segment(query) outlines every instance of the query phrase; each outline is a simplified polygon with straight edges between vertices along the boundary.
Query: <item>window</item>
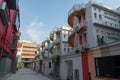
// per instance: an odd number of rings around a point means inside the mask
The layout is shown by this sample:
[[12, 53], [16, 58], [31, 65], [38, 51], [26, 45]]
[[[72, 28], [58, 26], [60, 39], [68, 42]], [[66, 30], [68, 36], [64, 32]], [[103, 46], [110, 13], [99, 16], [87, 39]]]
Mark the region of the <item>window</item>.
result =
[[116, 18], [116, 15], [114, 15], [112, 16]]
[[79, 80], [79, 71], [80, 70], [76, 69], [74, 71], [75, 80]]
[[84, 37], [84, 42], [87, 42], [87, 36], [85, 32]]
[[119, 37], [119, 33], [117, 33], [117, 37]]
[[64, 47], [66, 47], [66, 44], [64, 44]]
[[119, 29], [120, 27], [120, 20], [119, 22]]
[[47, 63], [49, 64], [49, 68], [51, 68], [51, 62]]
[[66, 34], [64, 34], [64, 38], [66, 38]]
[[96, 71], [96, 75], [102, 77], [115, 78], [120, 79], [120, 55], [116, 55], [118, 56], [113, 56], [105, 57], [95, 58], [95, 65]]
[[15, 18], [14, 24], [15, 22], [15, 27], [16, 31], [18, 31], [20, 23], [19, 16], [19, 14], [17, 12]]
[[64, 52], [66, 52], [66, 48], [64, 48]]
[[98, 14], [94, 13], [94, 18], [97, 19], [97, 15]]
[[69, 48], [67, 50], [69, 53]]
[[108, 15], [108, 13], [106, 12], [103, 13], [106, 15]]
[[101, 31], [101, 34], [103, 34], [103, 31]]
[[99, 20], [102, 20], [102, 16], [100, 14], [99, 16]]
[[104, 36], [103, 36], [100, 38], [98, 34], [97, 37], [98, 46], [103, 45], [104, 45], [105, 41], [104, 43]]
[[104, 36], [102, 36], [101, 41], [101, 45], [104, 45], [105, 41], [104, 43]]
[[94, 10], [97, 11], [97, 8], [94, 7]]
[[115, 27], [117, 27], [117, 24], [115, 24]]
[[110, 16], [112, 17], [112, 14], [110, 12], [109, 15]]
[[79, 37], [80, 43], [81, 45], [82, 43], [82, 36]]
[[99, 41], [100, 43], [99, 36], [99, 35], [97, 35], [97, 41], [99, 46], [100, 44]]
[[96, 33], [99, 33], [99, 30], [96, 30]]
[[99, 9], [99, 12], [101, 12], [101, 9]]
[[111, 25], [112, 27], [112, 22]]
[[104, 23], [107, 25], [107, 22]]

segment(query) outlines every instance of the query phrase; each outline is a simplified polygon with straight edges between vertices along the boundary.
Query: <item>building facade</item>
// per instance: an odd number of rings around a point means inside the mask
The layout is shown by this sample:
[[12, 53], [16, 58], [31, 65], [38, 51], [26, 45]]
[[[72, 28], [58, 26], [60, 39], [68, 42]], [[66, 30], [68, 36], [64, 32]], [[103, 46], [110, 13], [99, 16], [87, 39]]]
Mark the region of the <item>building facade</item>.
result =
[[19, 29], [20, 27], [20, 20], [19, 5], [19, 0], [0, 0], [0, 76], [3, 76], [9, 73], [15, 73], [16, 69], [16, 59], [17, 47], [17, 43], [19, 39], [20, 35]]
[[91, 53], [89, 53], [94, 55], [95, 68], [96, 72], [96, 80], [100, 80], [101, 79], [105, 80], [109, 79], [112, 80], [116, 80], [120, 79], [119, 74], [120, 74], [119, 72], [120, 66], [119, 68], [120, 56], [120, 42], [114, 42], [116, 43], [107, 44], [109, 45], [104, 45], [100, 47], [98, 47], [91, 49]]
[[19, 40], [18, 44], [21, 44], [21, 49], [20, 47], [21, 53], [21, 67], [25, 67], [30, 68], [32, 67], [32, 62], [35, 57], [37, 50], [38, 50], [37, 45], [36, 43], [30, 41], [24, 40]]
[[[96, 60], [94, 55], [93, 52], [95, 51], [91, 50], [92, 48], [100, 46], [109, 44], [115, 42], [119, 41], [120, 39], [120, 14], [118, 10], [114, 10], [100, 3], [93, 1], [91, 1], [86, 4], [82, 4], [80, 5], [78, 4], [73, 6], [73, 8], [69, 11], [68, 18], [68, 23], [72, 28], [71, 32], [70, 30], [68, 41], [71, 46], [75, 49], [75, 53], [80, 53], [80, 55], [79, 57], [81, 58], [80, 62], [79, 62], [81, 66], [82, 72], [79, 72], [79, 75], [81, 75], [80, 80], [96, 80], [96, 70], [94, 60]], [[106, 50], [102, 49], [102, 54], [103, 52], [105, 56], [106, 55], [108, 54], [104, 52], [109, 48], [106, 48]], [[100, 80], [102, 79], [104, 80], [108, 80], [106, 79], [100, 78]], [[98, 52], [101, 52], [101, 50], [98, 50]], [[79, 80], [78, 78], [77, 80]]]
[[21, 61], [22, 57], [21, 59], [22, 55], [22, 50], [23, 46], [22, 43], [18, 42], [17, 47], [17, 52], [16, 56], [17, 60], [17, 66], [16, 64], [17, 69], [21, 68]]

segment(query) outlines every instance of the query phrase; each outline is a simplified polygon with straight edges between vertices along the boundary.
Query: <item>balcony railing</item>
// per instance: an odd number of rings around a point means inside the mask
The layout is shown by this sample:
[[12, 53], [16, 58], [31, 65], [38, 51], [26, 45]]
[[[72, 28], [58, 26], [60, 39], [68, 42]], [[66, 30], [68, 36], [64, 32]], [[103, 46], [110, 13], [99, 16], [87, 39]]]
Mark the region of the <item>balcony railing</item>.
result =
[[89, 48], [89, 47], [88, 43], [84, 43], [75, 48], [76, 53], [77, 52], [81, 52], [81, 50], [88, 50]]
[[75, 4], [72, 9], [68, 12], [68, 16], [70, 16], [73, 12], [83, 9], [81, 8], [86, 8], [85, 4]]
[[82, 21], [84, 22], [80, 22], [77, 26], [76, 24], [76, 27], [75, 27], [69, 31], [69, 36], [70, 36], [74, 33], [80, 30], [83, 26], [87, 26], [87, 22], [86, 21]]
[[73, 29], [71, 29], [68, 34], [69, 38], [74, 32]]
[[54, 44], [56, 45], [60, 43], [60, 39], [56, 39], [55, 41], [54, 39]]
[[83, 51], [84, 50], [88, 50], [89, 48], [89, 44], [88, 43], [84, 43], [81, 45]]

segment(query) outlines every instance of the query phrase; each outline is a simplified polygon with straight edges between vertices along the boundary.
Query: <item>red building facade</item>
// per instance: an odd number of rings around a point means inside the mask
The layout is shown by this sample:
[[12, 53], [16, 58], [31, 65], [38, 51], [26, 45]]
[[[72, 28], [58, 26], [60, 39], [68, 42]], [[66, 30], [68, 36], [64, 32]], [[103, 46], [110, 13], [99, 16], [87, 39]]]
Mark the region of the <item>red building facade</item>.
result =
[[[5, 71], [5, 73], [6, 74], [11, 72], [15, 72], [15, 62], [16, 58], [17, 46], [17, 42], [19, 38], [20, 34], [19, 30], [20, 26], [20, 18], [19, 9], [18, 0], [0, 0], [0, 70], [1, 68], [0, 73], [3, 73], [4, 73], [4, 70]], [[11, 66], [6, 68], [9, 70], [6, 72], [4, 69], [3, 66], [4, 64], [4, 66]], [[6, 64], [6, 65], [4, 63], [5, 60]], [[9, 64], [6, 63], [9, 62]], [[1, 71], [3, 70], [3, 71], [3, 72]]]

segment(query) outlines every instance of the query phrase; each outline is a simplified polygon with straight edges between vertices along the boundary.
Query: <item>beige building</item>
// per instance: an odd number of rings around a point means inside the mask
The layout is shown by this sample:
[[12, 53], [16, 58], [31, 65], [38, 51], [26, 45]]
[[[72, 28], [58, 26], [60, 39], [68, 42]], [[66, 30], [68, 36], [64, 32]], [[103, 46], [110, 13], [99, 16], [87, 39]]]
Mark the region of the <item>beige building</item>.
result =
[[[35, 55], [37, 51], [37, 44], [33, 42], [30, 41], [27, 41], [27, 40], [19, 40], [18, 44], [19, 44], [19, 47], [18, 47], [18, 55], [22, 55], [20, 56], [21, 60], [19, 58], [18, 61], [20, 60], [22, 64], [22, 67], [30, 67], [31, 63], [35, 57]], [[20, 46], [21, 45], [21, 46]], [[19, 48], [20, 47], [20, 48]]]

